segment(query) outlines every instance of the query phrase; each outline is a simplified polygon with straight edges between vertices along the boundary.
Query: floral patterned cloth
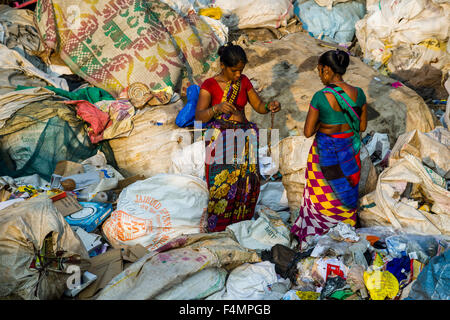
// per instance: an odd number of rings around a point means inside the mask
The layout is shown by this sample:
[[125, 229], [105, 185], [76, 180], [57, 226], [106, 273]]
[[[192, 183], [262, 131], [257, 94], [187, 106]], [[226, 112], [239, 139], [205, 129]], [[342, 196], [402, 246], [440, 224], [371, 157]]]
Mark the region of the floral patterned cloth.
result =
[[[207, 149], [206, 178], [210, 193], [210, 197], [208, 205], [208, 230], [212, 232], [224, 231], [227, 225], [252, 218], [260, 190], [259, 170], [257, 153], [258, 147], [258, 127], [252, 122], [243, 123], [227, 120], [215, 120], [208, 124], [209, 128], [214, 130], [211, 141], [205, 140]], [[234, 134], [239, 135], [237, 128], [240, 132], [249, 136], [245, 141], [245, 146], [237, 147], [227, 141], [227, 129], [233, 129]], [[230, 164], [226, 164], [227, 149], [234, 148], [233, 152], [227, 151], [234, 156], [234, 161]], [[217, 141], [223, 140], [222, 149]], [[213, 157], [214, 161], [210, 161]]]

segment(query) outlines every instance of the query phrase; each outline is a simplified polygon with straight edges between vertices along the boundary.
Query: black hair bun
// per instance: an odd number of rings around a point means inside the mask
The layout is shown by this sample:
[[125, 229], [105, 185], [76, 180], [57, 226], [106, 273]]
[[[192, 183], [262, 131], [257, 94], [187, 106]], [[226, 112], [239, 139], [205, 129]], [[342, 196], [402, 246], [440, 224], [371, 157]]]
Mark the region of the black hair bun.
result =
[[226, 48], [226, 45], [223, 45], [219, 47], [218, 51], [218, 55], [221, 56], [222, 56]]
[[245, 64], [248, 62], [246, 54], [242, 47], [238, 45], [234, 45], [232, 42], [228, 42], [228, 43], [218, 48], [218, 54], [220, 57], [220, 62], [224, 64], [224, 65], [228, 67], [232, 67], [238, 65], [240, 61], [241, 62]]
[[339, 66], [340, 67], [344, 69], [345, 69], [348, 67], [350, 60], [348, 54], [344, 51], [337, 49], [336, 50], [336, 59]]

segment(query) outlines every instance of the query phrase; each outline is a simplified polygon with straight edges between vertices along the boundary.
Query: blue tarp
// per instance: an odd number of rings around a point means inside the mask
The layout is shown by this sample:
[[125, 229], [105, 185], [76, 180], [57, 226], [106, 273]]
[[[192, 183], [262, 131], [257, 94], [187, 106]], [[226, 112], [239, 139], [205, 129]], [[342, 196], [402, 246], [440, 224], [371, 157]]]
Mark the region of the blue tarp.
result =
[[359, 2], [353, 1], [335, 4], [330, 11], [325, 7], [320, 6], [313, 0], [311, 0], [300, 4], [296, 1], [294, 4], [294, 14], [301, 20], [303, 29], [309, 32], [310, 35], [321, 40], [337, 43], [344, 43], [351, 42], [355, 33], [355, 23], [364, 17], [366, 10], [365, 5]]
[[412, 287], [407, 299], [408, 300], [450, 300], [450, 249], [448, 249], [440, 255], [433, 257], [420, 273]]

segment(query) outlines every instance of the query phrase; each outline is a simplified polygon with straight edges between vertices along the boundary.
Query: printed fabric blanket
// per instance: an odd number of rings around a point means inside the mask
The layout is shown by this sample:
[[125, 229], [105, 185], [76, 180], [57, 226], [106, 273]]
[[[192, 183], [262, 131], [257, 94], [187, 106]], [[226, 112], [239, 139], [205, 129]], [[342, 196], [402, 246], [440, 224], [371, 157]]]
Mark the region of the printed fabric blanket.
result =
[[169, 86], [183, 94], [190, 84], [200, 84], [214, 73], [213, 64], [218, 58], [217, 51], [220, 43], [211, 29], [193, 10], [183, 17], [161, 1], [146, 0], [39, 0], [35, 12], [35, 21], [47, 50], [47, 56], [54, 50], [72, 71], [96, 87], [104, 89], [117, 98], [123, 89], [136, 82], [145, 83], [152, 90], [164, 89]]

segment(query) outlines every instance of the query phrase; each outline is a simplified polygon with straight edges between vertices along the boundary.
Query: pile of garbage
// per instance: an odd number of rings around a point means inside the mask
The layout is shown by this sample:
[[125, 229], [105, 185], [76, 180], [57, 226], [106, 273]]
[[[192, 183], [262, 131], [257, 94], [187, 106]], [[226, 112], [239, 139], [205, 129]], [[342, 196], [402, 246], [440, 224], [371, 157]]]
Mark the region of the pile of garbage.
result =
[[[377, 24], [395, 17], [387, 16], [388, 1], [317, 0], [237, 1], [223, 0], [97, 1], [94, 5], [57, 0], [37, 0], [32, 10], [0, 4], [0, 72], [4, 73], [0, 85], [0, 299], [44, 299], [267, 300], [449, 300], [450, 185], [449, 80], [445, 81], [446, 98], [439, 97], [440, 112], [432, 111], [419, 94], [405, 84], [367, 64], [408, 69], [401, 61], [404, 50], [430, 46], [434, 37], [448, 52], [448, 35], [436, 29], [428, 30], [430, 39], [415, 40], [398, 31], [401, 21], [391, 24], [384, 35], [373, 31]], [[276, 143], [260, 145], [259, 168], [262, 185], [253, 219], [232, 224], [223, 232], [207, 233], [208, 188], [205, 179], [205, 144], [193, 122], [201, 82], [218, 71], [217, 48], [236, 36], [250, 59], [245, 72], [263, 99], [278, 99], [283, 107], [273, 125], [280, 133]], [[317, 56], [331, 47], [346, 50], [353, 56], [345, 79], [366, 91], [368, 106], [368, 128], [362, 140], [359, 220], [355, 228], [340, 223], [323, 235], [316, 235], [301, 251], [289, 230], [297, 217], [304, 187], [307, 156], [313, 140], [302, 135], [307, 108], [313, 94], [323, 86], [316, 74]], [[418, 14], [402, 18], [410, 25], [430, 15], [447, 18], [446, 1], [411, 1], [411, 5], [396, 0], [395, 18], [401, 16], [402, 8], [415, 8]], [[419, 59], [425, 66], [429, 61], [445, 75], [445, 62], [437, 50], [427, 62], [428, 50]], [[254, 113], [247, 105], [246, 116], [261, 128], [269, 128], [268, 118]], [[356, 56], [356, 42], [362, 49], [365, 61]], [[380, 58], [380, 42], [390, 53]]]

